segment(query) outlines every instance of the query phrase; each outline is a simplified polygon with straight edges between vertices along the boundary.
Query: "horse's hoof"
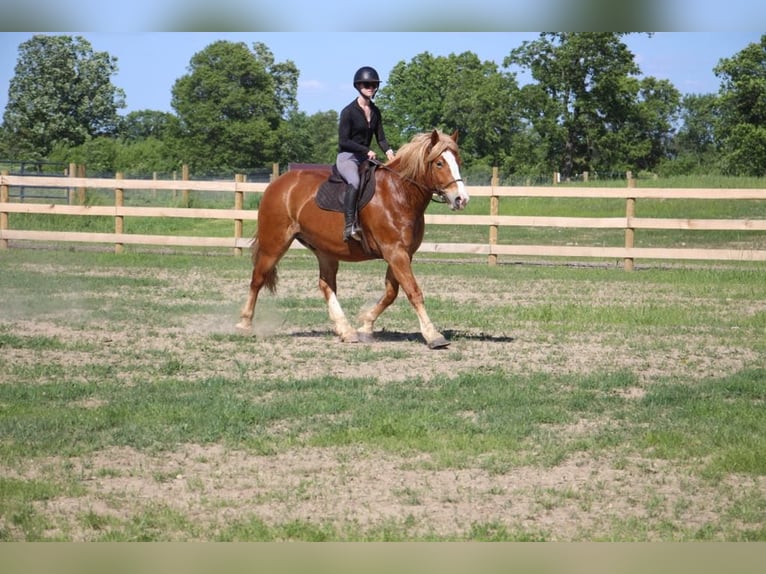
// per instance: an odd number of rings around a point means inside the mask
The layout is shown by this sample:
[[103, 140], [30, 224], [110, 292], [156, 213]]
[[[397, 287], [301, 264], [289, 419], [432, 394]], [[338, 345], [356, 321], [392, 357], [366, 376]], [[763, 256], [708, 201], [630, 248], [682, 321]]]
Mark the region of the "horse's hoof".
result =
[[253, 328], [250, 322], [241, 321], [236, 324], [236, 329], [237, 329], [241, 331], [249, 331]]
[[360, 340], [358, 335], [356, 332], [352, 332], [352, 333], [341, 336], [341, 341], [345, 343], [358, 343]]
[[443, 336], [439, 336], [428, 343], [428, 347], [431, 349], [437, 349], [444, 348], [448, 347], [450, 343]]
[[357, 333], [358, 337], [358, 340], [363, 343], [369, 344], [374, 342], [374, 337], [372, 333], [370, 333], [358, 331]]

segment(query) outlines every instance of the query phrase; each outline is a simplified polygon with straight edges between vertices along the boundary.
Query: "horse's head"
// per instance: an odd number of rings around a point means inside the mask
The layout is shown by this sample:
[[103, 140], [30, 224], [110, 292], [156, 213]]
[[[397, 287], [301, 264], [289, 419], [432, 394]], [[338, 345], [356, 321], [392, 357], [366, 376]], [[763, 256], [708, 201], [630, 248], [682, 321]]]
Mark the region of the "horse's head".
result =
[[428, 155], [430, 166], [431, 186], [435, 193], [448, 204], [452, 210], [459, 210], [464, 209], [470, 199], [460, 173], [460, 158], [457, 143], [458, 134], [457, 129], [450, 137], [434, 129], [430, 136], [430, 151]]
[[395, 170], [405, 179], [413, 183], [430, 197], [436, 195], [454, 210], [463, 209], [470, 200], [459, 171], [460, 159], [457, 143], [457, 131], [450, 136], [436, 130], [429, 133], [420, 133], [413, 136], [410, 141], [401, 147], [392, 161]]

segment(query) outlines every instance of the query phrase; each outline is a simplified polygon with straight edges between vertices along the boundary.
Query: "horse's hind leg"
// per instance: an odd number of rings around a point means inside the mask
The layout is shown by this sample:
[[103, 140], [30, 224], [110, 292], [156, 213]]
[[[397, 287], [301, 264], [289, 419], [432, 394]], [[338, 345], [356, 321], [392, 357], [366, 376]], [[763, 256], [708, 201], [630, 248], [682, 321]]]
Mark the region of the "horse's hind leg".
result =
[[264, 285], [272, 292], [276, 290], [277, 276], [276, 266], [284, 251], [275, 256], [267, 254], [256, 242], [253, 247], [253, 268], [250, 285], [249, 294], [240, 314], [241, 319], [237, 325], [238, 329], [249, 330], [252, 326], [252, 321], [254, 314], [254, 310], [259, 292]]
[[334, 325], [335, 332], [340, 337], [343, 342], [358, 342], [358, 336], [356, 331], [348, 321], [343, 311], [337, 298], [337, 284], [336, 279], [339, 266], [338, 260], [322, 253], [315, 252], [319, 265], [319, 287], [325, 298], [328, 308], [329, 316]]

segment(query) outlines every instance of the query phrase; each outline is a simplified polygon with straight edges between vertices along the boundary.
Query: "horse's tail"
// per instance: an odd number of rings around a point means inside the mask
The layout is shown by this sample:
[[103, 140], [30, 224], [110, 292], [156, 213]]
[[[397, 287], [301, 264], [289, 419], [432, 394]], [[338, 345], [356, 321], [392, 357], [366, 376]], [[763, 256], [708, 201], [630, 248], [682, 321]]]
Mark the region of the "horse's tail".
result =
[[[272, 294], [276, 292], [278, 277], [277, 268], [275, 264], [263, 275], [264, 285]], [[253, 239], [251, 247], [251, 258], [254, 269], [258, 263], [259, 257], [259, 242], [256, 235]]]

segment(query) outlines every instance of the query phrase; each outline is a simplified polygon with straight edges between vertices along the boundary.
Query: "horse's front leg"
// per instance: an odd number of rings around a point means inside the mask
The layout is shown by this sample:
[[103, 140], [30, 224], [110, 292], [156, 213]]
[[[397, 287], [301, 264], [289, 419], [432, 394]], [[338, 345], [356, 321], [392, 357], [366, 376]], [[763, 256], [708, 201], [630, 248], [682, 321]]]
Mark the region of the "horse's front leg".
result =
[[358, 330], [360, 339], [364, 342], [372, 342], [373, 338], [374, 323], [377, 319], [393, 302], [397, 298], [399, 290], [399, 283], [389, 265], [387, 269], [385, 281], [385, 291], [383, 295], [373, 307], [361, 313], [359, 318], [362, 324]]
[[337, 287], [336, 278], [339, 265], [338, 260], [327, 257], [317, 253], [317, 258], [319, 262], [320, 273], [319, 280], [319, 287], [325, 298], [328, 308], [329, 316], [334, 325], [335, 332], [340, 337], [343, 342], [358, 342], [359, 338], [356, 331], [348, 321], [341, 307], [336, 295]]
[[426, 311], [423, 294], [412, 272], [410, 257], [403, 251], [393, 256], [389, 261], [389, 268], [405, 293], [414, 309], [419, 321], [421, 332], [429, 348], [433, 349], [446, 347], [450, 344], [443, 335], [435, 328]]

